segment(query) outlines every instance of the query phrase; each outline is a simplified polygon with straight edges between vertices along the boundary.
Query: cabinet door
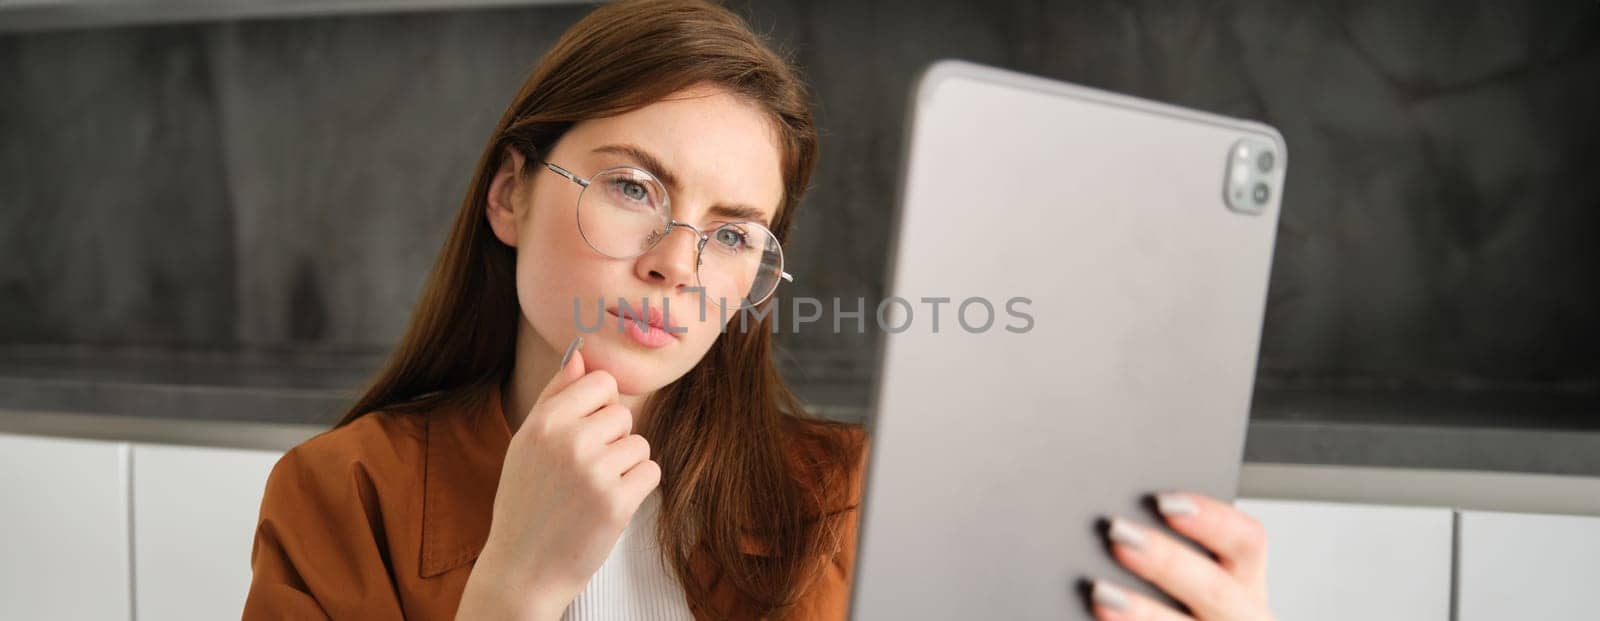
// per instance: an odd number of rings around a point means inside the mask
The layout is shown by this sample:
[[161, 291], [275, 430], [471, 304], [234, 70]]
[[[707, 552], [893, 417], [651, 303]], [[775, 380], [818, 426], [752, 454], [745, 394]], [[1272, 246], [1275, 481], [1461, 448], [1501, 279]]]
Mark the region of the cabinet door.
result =
[[1357, 618], [1366, 621], [1447, 621], [1450, 617], [1453, 512], [1448, 509], [1398, 507], [1336, 503], [1242, 499], [1235, 506], [1260, 520], [1268, 531], [1268, 577], [1269, 603], [1279, 619], [1301, 621], [1344, 621]]
[[0, 549], [0, 616], [10, 619], [127, 619], [131, 617], [128, 509], [128, 444], [121, 443], [0, 434]]
[[1592, 599], [1600, 579], [1600, 518], [1593, 517], [1470, 511], [1461, 511], [1459, 527], [1458, 572], [1458, 621], [1496, 621], [1506, 619], [1594, 619], [1600, 616]]
[[139, 444], [133, 445], [133, 522], [137, 618], [170, 620], [239, 618], [251, 578], [250, 555], [265, 480], [281, 452]]

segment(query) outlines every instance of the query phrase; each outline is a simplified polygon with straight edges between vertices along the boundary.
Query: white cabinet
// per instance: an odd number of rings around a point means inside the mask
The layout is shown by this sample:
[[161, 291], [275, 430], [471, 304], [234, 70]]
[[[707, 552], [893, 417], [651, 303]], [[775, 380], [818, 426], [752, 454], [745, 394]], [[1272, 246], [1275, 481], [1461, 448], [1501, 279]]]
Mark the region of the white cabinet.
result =
[[1268, 563], [1269, 603], [1279, 619], [1299, 621], [1344, 621], [1354, 619], [1366, 621], [1448, 621], [1450, 617], [1453, 511], [1441, 508], [1415, 508], [1317, 502], [1240, 499], [1234, 505], [1262, 522], [1269, 534]]
[[253, 537], [265, 480], [282, 452], [139, 444], [133, 446], [132, 465], [134, 559], [137, 618], [180, 621], [238, 618], [251, 580], [250, 559]]
[[1459, 621], [1496, 621], [1506, 619], [1600, 619], [1593, 596], [1600, 583], [1600, 518], [1593, 517], [1465, 511], [1460, 513], [1458, 559]]
[[123, 443], [0, 434], [0, 539], [0, 615], [7, 619], [98, 620], [130, 619], [131, 613], [127, 477], [129, 444]]

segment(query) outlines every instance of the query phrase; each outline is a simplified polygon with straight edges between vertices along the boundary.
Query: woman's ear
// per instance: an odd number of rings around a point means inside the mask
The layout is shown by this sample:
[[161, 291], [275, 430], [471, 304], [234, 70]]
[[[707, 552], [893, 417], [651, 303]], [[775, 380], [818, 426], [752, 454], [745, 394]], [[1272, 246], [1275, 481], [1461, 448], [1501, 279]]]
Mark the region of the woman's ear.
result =
[[527, 215], [518, 209], [524, 210], [531, 206], [524, 204], [519, 205], [518, 196], [526, 193], [519, 190], [523, 184], [522, 173], [525, 162], [523, 154], [515, 148], [506, 147], [501, 162], [492, 179], [487, 194], [486, 216], [494, 234], [503, 243], [512, 247], [517, 247], [521, 227]]

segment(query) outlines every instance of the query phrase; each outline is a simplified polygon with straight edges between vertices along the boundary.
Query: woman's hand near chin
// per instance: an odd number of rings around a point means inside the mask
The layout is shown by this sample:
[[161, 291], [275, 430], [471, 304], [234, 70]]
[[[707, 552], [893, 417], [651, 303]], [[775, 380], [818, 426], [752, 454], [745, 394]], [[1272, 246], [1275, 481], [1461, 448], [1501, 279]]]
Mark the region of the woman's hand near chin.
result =
[[1157, 506], [1163, 518], [1173, 529], [1217, 556], [1215, 560], [1154, 528], [1147, 528], [1121, 516], [1112, 519], [1108, 535], [1112, 541], [1112, 555], [1124, 566], [1190, 608], [1190, 614], [1184, 614], [1163, 603], [1100, 579], [1094, 581], [1091, 596], [1095, 616], [1104, 621], [1273, 621], [1267, 602], [1266, 579], [1267, 536], [1264, 527], [1255, 519], [1228, 504], [1203, 495], [1178, 492], [1157, 495]]
[[488, 539], [470, 574], [456, 616], [460, 619], [558, 619], [609, 555], [645, 497], [660, 484], [660, 466], [649, 459], [650, 449], [643, 437], [632, 433], [633, 414], [618, 402], [617, 381], [604, 371], [586, 372], [582, 355], [575, 350], [582, 340], [575, 340], [558, 370], [511, 439], [498, 485]]

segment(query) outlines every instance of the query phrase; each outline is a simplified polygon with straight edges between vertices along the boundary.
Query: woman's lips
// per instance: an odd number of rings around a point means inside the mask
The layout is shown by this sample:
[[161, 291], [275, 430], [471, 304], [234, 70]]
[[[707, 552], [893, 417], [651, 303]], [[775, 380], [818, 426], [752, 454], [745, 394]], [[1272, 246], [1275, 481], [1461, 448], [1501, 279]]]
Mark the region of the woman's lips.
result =
[[622, 329], [636, 342], [647, 347], [656, 348], [672, 343], [678, 339], [678, 332], [669, 332], [661, 327], [668, 324], [660, 310], [651, 307], [645, 324], [642, 328], [638, 317], [623, 317], [616, 308], [607, 308], [606, 313], [616, 318], [622, 325]]

